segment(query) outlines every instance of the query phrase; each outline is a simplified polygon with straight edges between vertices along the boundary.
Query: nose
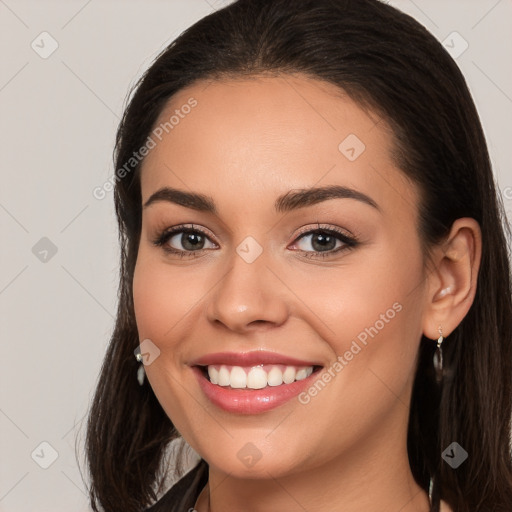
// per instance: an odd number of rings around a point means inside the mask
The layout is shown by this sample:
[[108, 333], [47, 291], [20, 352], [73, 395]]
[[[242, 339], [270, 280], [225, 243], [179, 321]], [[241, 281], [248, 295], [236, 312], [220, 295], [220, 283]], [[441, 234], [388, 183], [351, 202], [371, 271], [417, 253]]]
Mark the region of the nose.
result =
[[264, 252], [254, 262], [248, 263], [235, 252], [230, 261], [230, 267], [209, 295], [209, 302], [206, 309], [206, 313], [209, 321], [235, 332], [242, 333], [279, 326], [285, 323], [289, 315], [289, 309], [287, 301], [287, 289], [283, 284], [267, 266], [268, 262]]

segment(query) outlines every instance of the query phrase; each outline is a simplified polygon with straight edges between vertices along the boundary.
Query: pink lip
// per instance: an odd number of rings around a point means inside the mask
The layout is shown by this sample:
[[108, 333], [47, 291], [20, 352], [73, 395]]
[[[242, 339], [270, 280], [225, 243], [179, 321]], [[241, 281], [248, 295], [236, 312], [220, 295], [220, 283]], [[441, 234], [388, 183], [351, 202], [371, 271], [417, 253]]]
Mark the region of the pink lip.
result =
[[300, 360], [272, 352], [264, 351], [252, 351], [242, 353], [230, 352], [214, 353], [203, 356], [191, 362], [190, 366], [225, 365], [248, 367], [264, 364], [280, 364], [292, 366], [315, 366], [320, 364], [315, 362]]
[[317, 371], [313, 372], [310, 376], [305, 379], [291, 383], [273, 387], [269, 386], [263, 389], [234, 389], [230, 387], [222, 387], [211, 383], [199, 366], [216, 365], [222, 364], [247, 367], [265, 364], [280, 364], [294, 366], [319, 366], [314, 363], [287, 357], [272, 352], [254, 351], [246, 353], [217, 353], [204, 356], [194, 361], [192, 369], [204, 394], [215, 405], [228, 412], [248, 415], [253, 414], [259, 414], [276, 408], [291, 400], [309, 386], [317, 376]]

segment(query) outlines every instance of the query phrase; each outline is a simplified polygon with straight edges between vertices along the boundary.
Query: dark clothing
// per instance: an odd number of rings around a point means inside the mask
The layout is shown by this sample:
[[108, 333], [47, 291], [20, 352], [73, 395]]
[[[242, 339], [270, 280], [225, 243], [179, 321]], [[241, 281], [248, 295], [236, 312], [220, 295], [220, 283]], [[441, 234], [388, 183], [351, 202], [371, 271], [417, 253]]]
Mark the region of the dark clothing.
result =
[[202, 458], [197, 465], [179, 480], [155, 503], [144, 512], [188, 512], [193, 510], [200, 493], [205, 486], [208, 480], [208, 465]]

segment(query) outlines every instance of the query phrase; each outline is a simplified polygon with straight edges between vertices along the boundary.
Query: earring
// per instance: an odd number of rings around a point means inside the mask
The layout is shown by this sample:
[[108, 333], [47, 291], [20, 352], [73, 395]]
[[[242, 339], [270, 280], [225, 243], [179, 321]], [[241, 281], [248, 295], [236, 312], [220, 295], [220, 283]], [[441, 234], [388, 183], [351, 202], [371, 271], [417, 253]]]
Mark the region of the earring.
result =
[[443, 357], [442, 350], [441, 346], [444, 339], [441, 326], [440, 325], [438, 329], [439, 333], [439, 337], [437, 341], [437, 346], [436, 350], [434, 354], [433, 361], [435, 372], [435, 379], [438, 385], [442, 382], [443, 376]]
[[140, 386], [144, 384], [145, 375], [145, 371], [143, 363], [142, 365], [143, 358], [141, 353], [137, 353], [135, 356], [137, 361], [141, 362], [137, 371], [137, 379]]
[[430, 477], [428, 492], [428, 497], [431, 510], [439, 512], [440, 508], [440, 502], [439, 487], [437, 483], [437, 474]]

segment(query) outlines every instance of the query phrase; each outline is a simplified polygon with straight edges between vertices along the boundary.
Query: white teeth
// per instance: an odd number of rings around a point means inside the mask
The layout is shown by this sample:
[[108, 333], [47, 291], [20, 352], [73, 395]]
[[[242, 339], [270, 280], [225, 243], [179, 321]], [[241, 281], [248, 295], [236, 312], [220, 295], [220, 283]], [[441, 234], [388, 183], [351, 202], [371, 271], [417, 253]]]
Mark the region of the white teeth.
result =
[[296, 376], [296, 380], [302, 380], [306, 378], [307, 377], [307, 373], [306, 369], [301, 369], [297, 371]]
[[276, 367], [273, 367], [270, 371], [267, 376], [267, 381], [269, 386], [278, 386], [282, 384], [283, 382], [283, 375], [280, 369]]
[[219, 371], [218, 380], [218, 385], [223, 386], [229, 386], [230, 384], [230, 373], [226, 367], [222, 366]]
[[294, 382], [296, 376], [296, 372], [295, 368], [291, 366], [287, 366], [284, 372], [283, 373], [283, 381], [285, 384], [289, 384], [293, 382]]
[[248, 379], [246, 374], [243, 368], [236, 366], [234, 366], [231, 371], [230, 376], [230, 386], [233, 388], [246, 388]]
[[208, 366], [208, 373], [210, 380], [213, 384], [218, 384], [219, 380], [219, 372], [216, 368], [212, 366]]
[[247, 387], [251, 389], [261, 389], [267, 386], [267, 373], [260, 367], [253, 367], [249, 372], [247, 376]]
[[302, 368], [299, 370], [298, 370], [295, 378], [297, 379], [295, 380], [302, 380], [308, 377], [312, 374], [313, 370], [313, 368], [312, 367], [308, 367], [306, 368]]
[[302, 380], [310, 376], [313, 372], [313, 366], [305, 367], [300, 367], [277, 365], [266, 365], [264, 369], [262, 365], [250, 368], [246, 368], [238, 366], [230, 366], [222, 365], [218, 367], [212, 366], [207, 366], [208, 375], [210, 379], [211, 383], [225, 387], [229, 386], [236, 389], [262, 389], [268, 386], [273, 387], [291, 383]]

